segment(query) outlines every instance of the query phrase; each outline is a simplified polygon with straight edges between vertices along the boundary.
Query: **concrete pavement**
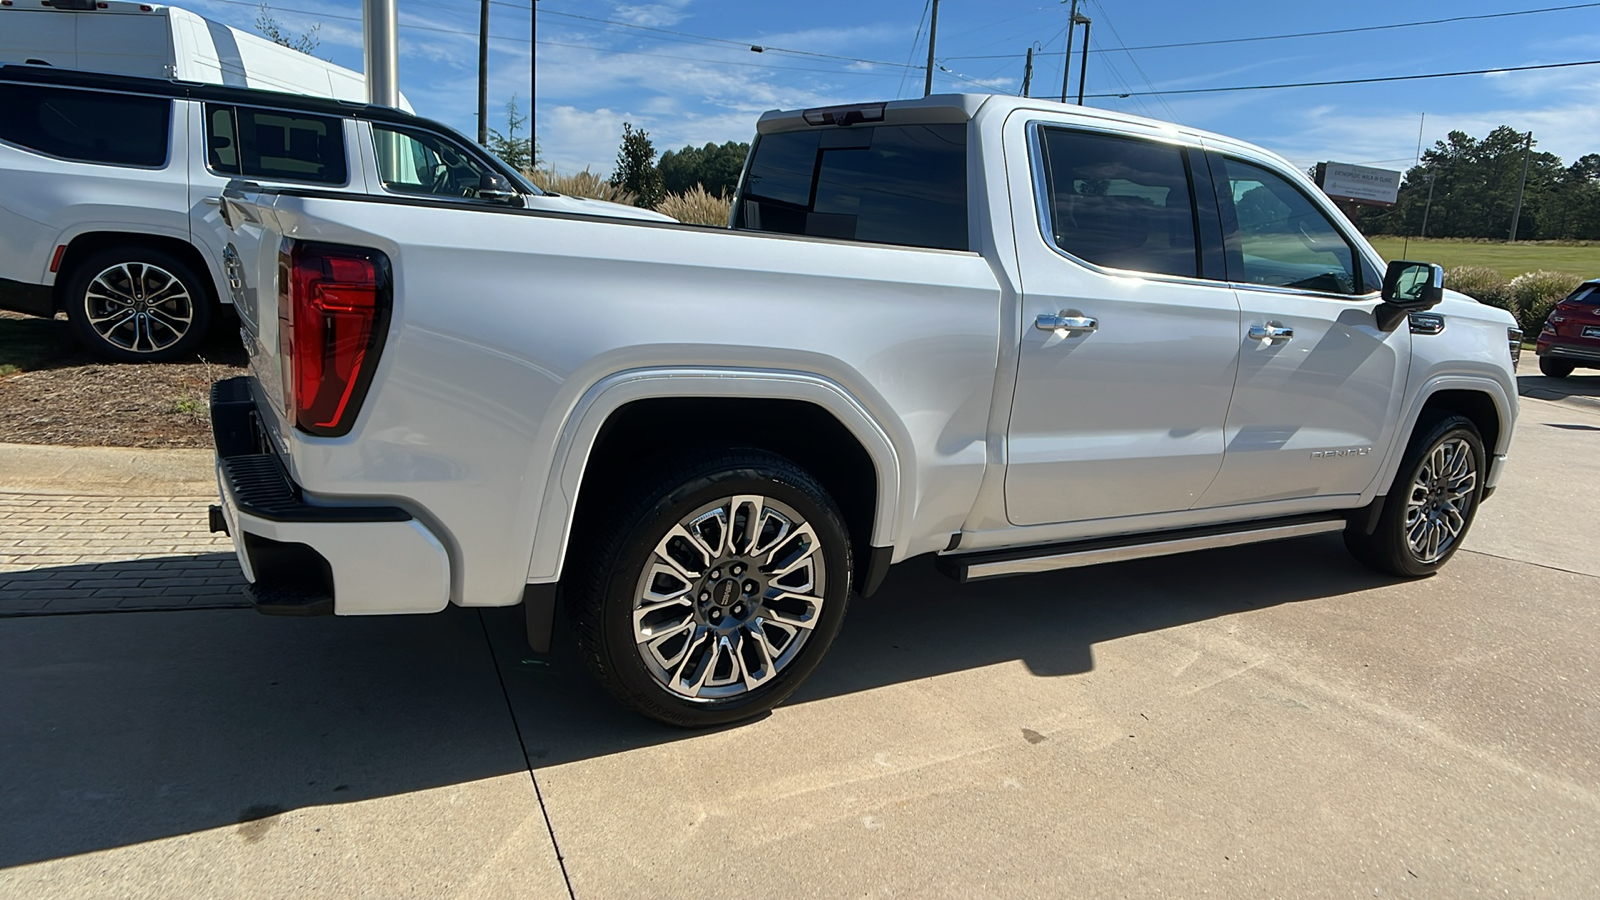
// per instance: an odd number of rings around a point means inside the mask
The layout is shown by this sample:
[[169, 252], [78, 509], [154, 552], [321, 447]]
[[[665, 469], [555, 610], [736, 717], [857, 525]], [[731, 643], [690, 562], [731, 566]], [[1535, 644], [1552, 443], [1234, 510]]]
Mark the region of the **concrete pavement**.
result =
[[379, 619], [271, 620], [240, 609], [0, 619], [0, 896], [376, 896], [669, 897], [1600, 896], [1600, 687], [1600, 575], [1587, 552], [1600, 504], [1587, 464], [1600, 444], [1600, 413], [1576, 404], [1526, 399], [1511, 467], [1462, 551], [1438, 578], [1397, 584], [1351, 562], [1335, 536], [958, 587], [918, 560], [896, 569], [880, 595], [857, 605], [831, 654], [796, 699], [755, 724], [706, 734], [656, 728], [611, 703], [565, 647], [543, 660], [524, 651], [518, 609]]

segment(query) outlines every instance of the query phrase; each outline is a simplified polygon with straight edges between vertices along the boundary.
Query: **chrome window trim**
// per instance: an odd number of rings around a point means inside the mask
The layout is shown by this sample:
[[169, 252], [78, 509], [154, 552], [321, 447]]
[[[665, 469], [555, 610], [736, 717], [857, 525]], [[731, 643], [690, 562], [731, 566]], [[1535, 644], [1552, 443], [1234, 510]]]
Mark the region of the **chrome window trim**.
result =
[[1225, 280], [1114, 268], [1093, 263], [1075, 255], [1059, 246], [1055, 241], [1044, 169], [1042, 131], [1048, 128], [1096, 133], [1108, 136], [1168, 145], [1172, 147], [1204, 151], [1204, 147], [1197, 142], [1178, 138], [1167, 140], [1156, 137], [1136, 134], [1114, 128], [1037, 119], [1025, 121], [1030, 161], [1029, 173], [1032, 183], [1039, 235], [1045, 246], [1060, 256], [1095, 273], [1109, 277], [1135, 278], [1151, 282], [1226, 287], [1230, 285]]
[[1298, 288], [1229, 281], [1228, 285], [1238, 291], [1249, 291], [1307, 297], [1314, 297], [1338, 300], [1344, 302], [1357, 302], [1381, 299], [1381, 290], [1370, 291], [1362, 294], [1347, 294], [1317, 291]]
[[[353, 120], [347, 117], [337, 117], [322, 113], [278, 107], [208, 101], [185, 100], [181, 102], [199, 103], [200, 108], [205, 169], [208, 173], [220, 178], [312, 185], [329, 188], [349, 188], [353, 186], [354, 168], [351, 164], [350, 142], [346, 140], [347, 125]], [[237, 125], [237, 112], [239, 108], [257, 109], [334, 120], [340, 124], [340, 139], [346, 164], [346, 177], [343, 182], [286, 177], [253, 175], [249, 177], [241, 173], [222, 172], [212, 167], [210, 160], [210, 146], [211, 130], [209, 110], [211, 106], [226, 107], [234, 110], [236, 129]]]

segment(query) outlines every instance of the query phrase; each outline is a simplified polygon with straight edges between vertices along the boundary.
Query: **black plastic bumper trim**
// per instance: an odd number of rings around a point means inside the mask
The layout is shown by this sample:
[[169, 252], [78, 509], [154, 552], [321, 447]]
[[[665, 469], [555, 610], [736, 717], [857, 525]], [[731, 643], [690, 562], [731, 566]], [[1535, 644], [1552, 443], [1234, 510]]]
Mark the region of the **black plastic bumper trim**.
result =
[[8, 310], [41, 317], [53, 317], [55, 313], [54, 290], [52, 286], [33, 284], [0, 278], [0, 309]]
[[406, 522], [413, 518], [407, 511], [395, 506], [318, 506], [305, 503], [300, 488], [289, 477], [278, 456], [265, 446], [253, 418], [256, 414], [248, 375], [216, 382], [212, 389], [211, 417], [217, 453], [226, 487], [240, 513], [275, 522]]

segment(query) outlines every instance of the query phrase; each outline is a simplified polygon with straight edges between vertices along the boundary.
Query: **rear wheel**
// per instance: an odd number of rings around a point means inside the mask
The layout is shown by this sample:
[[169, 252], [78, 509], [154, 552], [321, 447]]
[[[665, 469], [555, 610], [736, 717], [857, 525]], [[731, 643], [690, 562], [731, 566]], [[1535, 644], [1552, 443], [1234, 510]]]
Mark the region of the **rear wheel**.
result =
[[1556, 378], [1566, 378], [1571, 375], [1575, 368], [1574, 364], [1570, 362], [1552, 359], [1548, 357], [1539, 357], [1539, 366], [1541, 373], [1546, 376]]
[[1480, 435], [1471, 421], [1459, 415], [1444, 415], [1420, 423], [1384, 503], [1375, 530], [1369, 535], [1355, 522], [1345, 532], [1346, 546], [1357, 559], [1382, 572], [1403, 577], [1419, 577], [1434, 574], [1457, 550], [1469, 531], [1482, 494], [1486, 458]]
[[704, 727], [744, 720], [766, 712], [788, 697], [814, 668], [837, 634], [848, 602], [852, 565], [849, 535], [835, 503], [812, 477], [783, 458], [755, 450], [702, 455], [646, 480], [629, 494], [635, 499], [595, 528], [594, 550], [584, 562], [570, 607], [585, 659], [600, 682], [623, 703], [646, 716], [677, 726]]
[[149, 362], [171, 360], [191, 352], [203, 338], [210, 323], [211, 303], [203, 281], [184, 261], [168, 253], [142, 246], [101, 250], [77, 264], [67, 286], [66, 308], [72, 329], [79, 341], [93, 353], [118, 362]]

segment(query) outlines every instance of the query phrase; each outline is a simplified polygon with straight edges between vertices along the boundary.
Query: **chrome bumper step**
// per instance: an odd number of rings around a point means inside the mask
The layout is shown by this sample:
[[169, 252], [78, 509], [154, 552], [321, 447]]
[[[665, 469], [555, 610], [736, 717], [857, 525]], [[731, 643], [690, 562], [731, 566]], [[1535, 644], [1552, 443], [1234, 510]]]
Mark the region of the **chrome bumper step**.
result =
[[992, 578], [1177, 554], [1187, 552], [1279, 540], [1344, 530], [1348, 519], [1343, 515], [1315, 514], [1199, 528], [1194, 528], [1029, 547], [941, 556], [936, 563], [942, 572], [962, 583]]

